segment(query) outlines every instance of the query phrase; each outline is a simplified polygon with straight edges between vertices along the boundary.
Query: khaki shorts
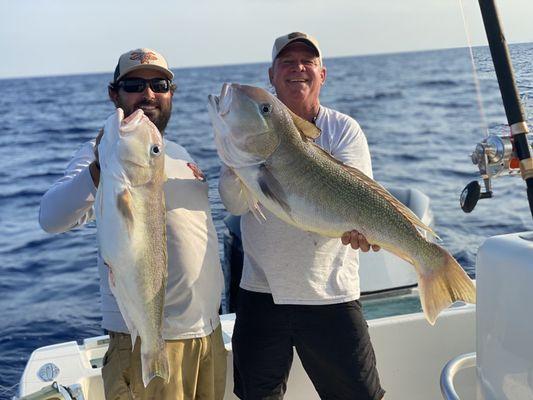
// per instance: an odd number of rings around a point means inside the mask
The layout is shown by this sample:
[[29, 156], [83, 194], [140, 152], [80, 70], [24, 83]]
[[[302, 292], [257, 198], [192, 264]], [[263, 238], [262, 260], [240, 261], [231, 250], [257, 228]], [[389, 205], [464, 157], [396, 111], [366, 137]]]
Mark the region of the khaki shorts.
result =
[[226, 379], [226, 352], [222, 337], [220, 324], [215, 331], [206, 337], [166, 341], [166, 346], [169, 362], [170, 381], [166, 385], [161, 378], [154, 378], [145, 389], [141, 374], [140, 349], [140, 341], [138, 337], [133, 353], [131, 346], [131, 339], [129, 334], [117, 333], [110, 332], [110, 342], [108, 350], [104, 358], [104, 364], [102, 371], [106, 400], [216, 400], [223, 399]]

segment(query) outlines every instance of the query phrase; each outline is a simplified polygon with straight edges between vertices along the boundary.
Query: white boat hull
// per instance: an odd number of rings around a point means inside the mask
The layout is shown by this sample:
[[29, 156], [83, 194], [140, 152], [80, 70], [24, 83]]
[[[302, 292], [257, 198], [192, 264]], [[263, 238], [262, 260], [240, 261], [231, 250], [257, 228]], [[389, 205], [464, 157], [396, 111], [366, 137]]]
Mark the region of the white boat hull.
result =
[[[427, 400], [440, 398], [439, 379], [440, 372], [447, 361], [458, 353], [475, 352], [475, 307], [470, 305], [452, 308], [442, 313], [433, 328], [427, 323], [422, 313], [404, 315], [370, 320], [369, 329], [376, 354], [382, 385], [387, 392], [387, 398], [393, 399]], [[39, 369], [48, 363], [53, 363], [60, 372], [53, 380], [65, 386], [80, 384], [86, 399], [95, 400], [104, 399], [100, 364], [107, 347], [106, 336], [87, 339], [81, 347], [75, 341], [41, 348], [34, 351], [27, 365], [20, 384], [20, 395], [26, 395], [37, 391], [52, 382], [45, 382], [39, 378]], [[310, 400], [319, 398], [304, 370], [296, 354], [290, 375], [286, 400]], [[228, 366], [226, 399], [236, 399], [232, 392], [233, 386], [231, 338], [234, 321], [234, 314], [229, 314], [222, 317], [222, 325], [225, 343], [228, 350]], [[465, 399], [475, 399], [475, 377], [466, 376], [463, 382], [459, 382]]]

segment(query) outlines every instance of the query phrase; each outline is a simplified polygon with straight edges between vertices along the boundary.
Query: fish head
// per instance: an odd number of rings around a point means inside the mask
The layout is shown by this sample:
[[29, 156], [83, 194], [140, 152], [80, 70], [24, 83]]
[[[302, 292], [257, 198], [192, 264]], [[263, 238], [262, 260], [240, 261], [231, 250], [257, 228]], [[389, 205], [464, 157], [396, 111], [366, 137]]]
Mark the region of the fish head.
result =
[[214, 129], [215, 141], [219, 155], [224, 162], [231, 167], [238, 168], [262, 163], [276, 150], [280, 143], [280, 126], [287, 118], [285, 107], [277, 98], [265, 90], [260, 88], [232, 83], [225, 83], [222, 88], [220, 96], [210, 95], [208, 105], [211, 121]]
[[116, 176], [122, 176], [130, 186], [144, 185], [148, 182], [158, 179], [163, 179], [164, 172], [164, 144], [162, 135], [140, 108], [125, 118], [122, 109], [117, 108], [116, 113], [109, 118], [104, 128], [104, 133], [99, 148], [99, 155], [101, 151], [101, 165]]

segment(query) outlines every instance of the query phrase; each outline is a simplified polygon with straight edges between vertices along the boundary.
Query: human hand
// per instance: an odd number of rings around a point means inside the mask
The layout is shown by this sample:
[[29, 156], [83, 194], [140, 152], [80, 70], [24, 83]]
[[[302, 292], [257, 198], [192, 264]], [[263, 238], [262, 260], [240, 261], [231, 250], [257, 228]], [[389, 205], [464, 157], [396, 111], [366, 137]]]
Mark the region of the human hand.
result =
[[355, 250], [359, 249], [364, 252], [368, 252], [371, 247], [373, 251], [378, 251], [381, 249], [379, 245], [373, 244], [374, 245], [369, 244], [365, 236], [356, 230], [354, 230], [345, 232], [341, 237], [341, 240], [344, 245], [350, 244], [353, 249]]

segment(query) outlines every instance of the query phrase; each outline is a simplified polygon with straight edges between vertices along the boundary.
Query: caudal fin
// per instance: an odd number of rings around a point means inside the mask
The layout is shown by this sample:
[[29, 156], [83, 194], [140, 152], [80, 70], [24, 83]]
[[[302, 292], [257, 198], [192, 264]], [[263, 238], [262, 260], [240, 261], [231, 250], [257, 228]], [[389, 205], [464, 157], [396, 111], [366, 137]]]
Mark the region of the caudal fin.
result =
[[437, 258], [441, 260], [440, 265], [424, 266], [415, 261], [415, 264], [419, 273], [419, 281], [420, 299], [426, 318], [431, 325], [433, 326], [438, 315], [442, 310], [447, 308], [456, 301], [462, 301], [468, 303], [476, 303], [476, 290], [472, 281], [458, 263], [446, 250], [435, 244], [432, 244], [437, 247], [442, 256]]
[[169, 366], [164, 344], [164, 342], [158, 351], [153, 351], [145, 353], [141, 353], [142, 373], [143, 383], [146, 388], [152, 379], [156, 377], [161, 377], [167, 384], [169, 381]]

